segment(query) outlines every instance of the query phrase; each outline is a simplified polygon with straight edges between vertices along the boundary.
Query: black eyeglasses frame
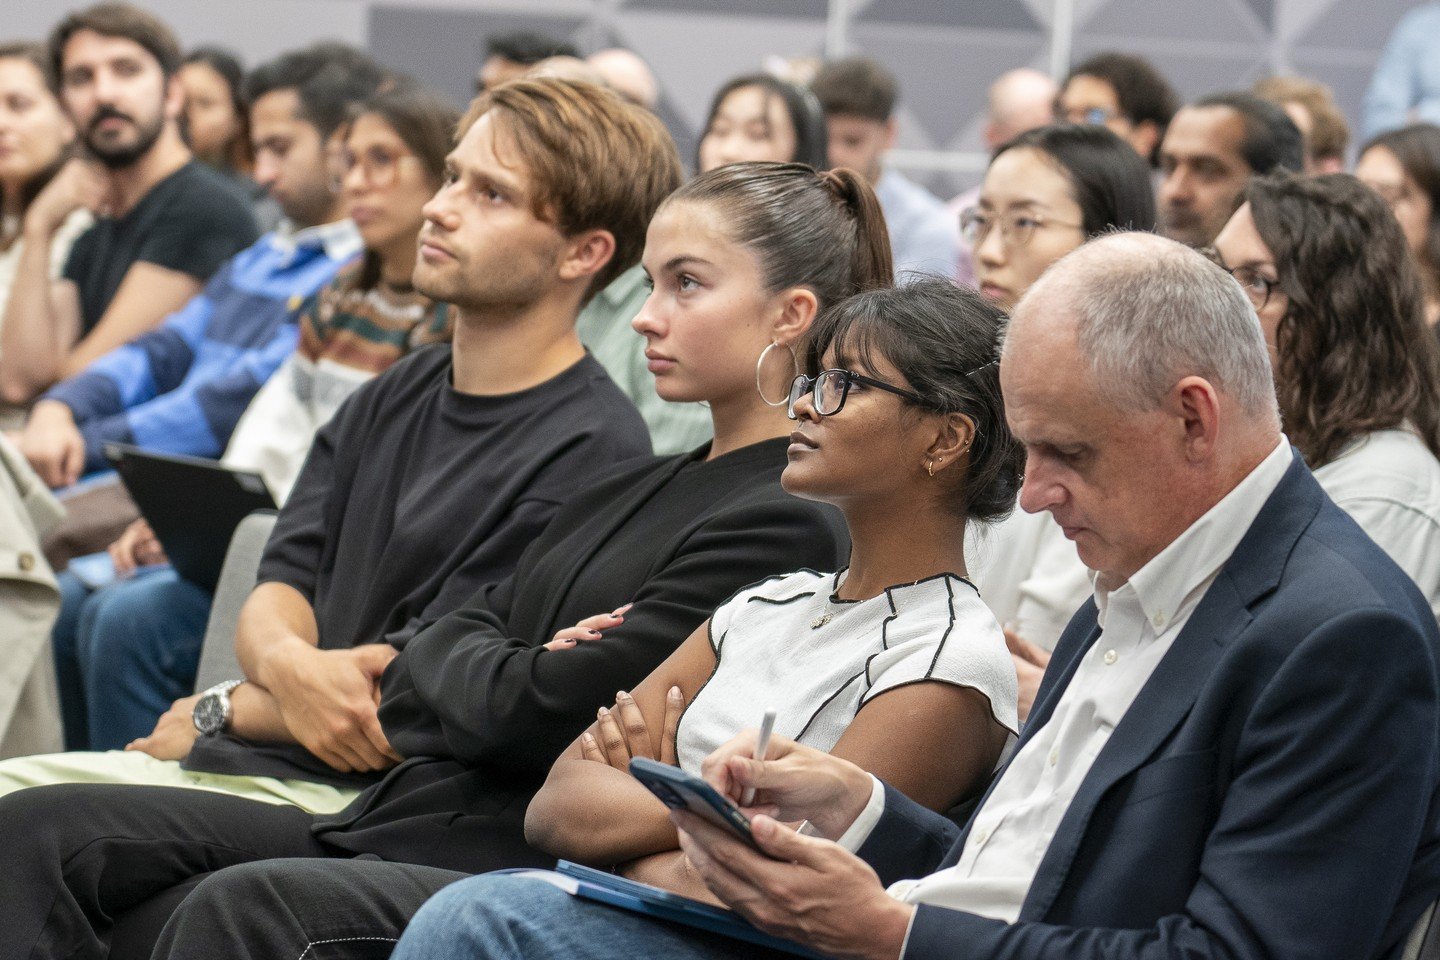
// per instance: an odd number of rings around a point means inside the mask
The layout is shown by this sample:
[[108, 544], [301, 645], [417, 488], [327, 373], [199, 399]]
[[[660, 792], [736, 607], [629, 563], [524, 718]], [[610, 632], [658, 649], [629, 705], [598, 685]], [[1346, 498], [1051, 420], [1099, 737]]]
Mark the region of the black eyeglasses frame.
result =
[[[927, 401], [917, 394], [894, 385], [841, 368], [833, 368], [820, 371], [813, 377], [800, 373], [792, 380], [787, 400], [787, 417], [792, 420], [798, 420], [794, 407], [796, 402], [807, 393], [811, 395], [813, 407], [819, 416], [833, 416], [843, 410], [852, 383], [858, 383], [889, 392], [920, 406], [926, 405]], [[837, 375], [841, 378], [840, 399], [834, 410], [827, 412], [822, 411], [816, 392], [822, 379], [828, 375]], [[803, 382], [805, 386], [797, 390], [797, 386]]]

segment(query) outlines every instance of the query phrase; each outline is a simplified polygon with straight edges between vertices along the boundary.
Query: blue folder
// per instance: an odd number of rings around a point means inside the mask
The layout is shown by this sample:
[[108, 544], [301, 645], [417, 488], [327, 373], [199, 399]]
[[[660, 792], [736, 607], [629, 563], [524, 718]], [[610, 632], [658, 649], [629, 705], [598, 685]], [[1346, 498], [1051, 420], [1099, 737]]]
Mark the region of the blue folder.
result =
[[560, 859], [554, 871], [534, 869], [516, 869], [498, 872], [542, 880], [573, 895], [633, 912], [681, 924], [812, 960], [826, 960], [825, 956], [795, 942], [764, 933], [731, 911], [616, 875]]

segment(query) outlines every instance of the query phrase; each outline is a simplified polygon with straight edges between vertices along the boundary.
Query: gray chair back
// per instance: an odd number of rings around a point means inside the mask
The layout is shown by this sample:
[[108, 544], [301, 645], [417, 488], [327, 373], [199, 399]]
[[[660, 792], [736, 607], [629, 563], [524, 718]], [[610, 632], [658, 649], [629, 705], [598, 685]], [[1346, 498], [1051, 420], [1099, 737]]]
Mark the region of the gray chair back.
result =
[[277, 518], [275, 511], [257, 511], [244, 518], [236, 528], [227, 551], [208, 620], [195, 682], [195, 691], [202, 691], [218, 683], [244, 677], [235, 656], [235, 634], [240, 610], [255, 585], [260, 558]]
[[1440, 917], [1437, 917], [1437, 905], [1433, 904], [1425, 912], [1412, 930], [1401, 956], [1401, 960], [1440, 960]]

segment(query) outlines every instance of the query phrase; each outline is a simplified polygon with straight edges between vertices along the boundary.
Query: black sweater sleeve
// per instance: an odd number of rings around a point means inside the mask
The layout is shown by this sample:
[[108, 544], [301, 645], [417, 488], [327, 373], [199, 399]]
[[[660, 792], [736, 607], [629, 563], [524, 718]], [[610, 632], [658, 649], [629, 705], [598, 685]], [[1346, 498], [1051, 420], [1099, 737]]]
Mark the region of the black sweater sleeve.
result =
[[[405, 756], [446, 756], [468, 764], [498, 764], [542, 774], [591, 717], [597, 703], [609, 703], [617, 690], [632, 686], [654, 669], [712, 612], [717, 602], [746, 585], [774, 574], [824, 562], [823, 556], [842, 552], [834, 521], [814, 505], [779, 497], [718, 512], [695, 530], [666, 565], [643, 584], [624, 623], [598, 639], [558, 652], [542, 648], [550, 638], [508, 636], [504, 622], [492, 611], [468, 607], [451, 614], [412, 639], [385, 675], [381, 718], [393, 746]], [[433, 723], [415, 723], [416, 714], [429, 715]]]
[[314, 604], [318, 574], [336, 511], [348, 498], [353, 479], [351, 462], [339, 456], [338, 451], [347, 445], [363, 446], [363, 434], [359, 433], [357, 421], [364, 423], [375, 384], [373, 380], [346, 400], [330, 421], [318, 430], [290, 495], [281, 509], [274, 529], [265, 547], [257, 573], [257, 583], [278, 582], [292, 586]]

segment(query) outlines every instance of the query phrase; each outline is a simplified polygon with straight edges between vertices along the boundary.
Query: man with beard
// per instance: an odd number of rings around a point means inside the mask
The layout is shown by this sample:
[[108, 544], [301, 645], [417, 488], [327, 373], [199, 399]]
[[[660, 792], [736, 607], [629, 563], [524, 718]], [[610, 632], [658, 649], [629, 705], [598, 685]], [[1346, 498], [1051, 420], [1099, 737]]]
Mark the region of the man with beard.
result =
[[1172, 118], [1159, 149], [1162, 179], [1157, 194], [1160, 233], [1196, 249], [1209, 246], [1239, 205], [1250, 176], [1266, 174], [1282, 168], [1298, 173], [1304, 170], [1304, 147], [1301, 132], [1281, 108], [1248, 92], [1213, 94], [1181, 108]]
[[[152, 14], [122, 3], [104, 3], [64, 18], [50, 38], [50, 55], [59, 96], [78, 131], [84, 155], [71, 160], [30, 205], [22, 228], [26, 243], [4, 322], [21, 325], [27, 334], [16, 348], [10, 349], [0, 370], [0, 392], [8, 403], [27, 403], [56, 380], [79, 373], [93, 360], [151, 328], [196, 295], [222, 263], [256, 239], [257, 230], [245, 196], [221, 176], [194, 160], [178, 126], [184, 93], [174, 75], [181, 62], [181, 49], [168, 27]], [[74, 244], [59, 281], [50, 282], [49, 241], [69, 214], [82, 205], [97, 212], [97, 222]]]

